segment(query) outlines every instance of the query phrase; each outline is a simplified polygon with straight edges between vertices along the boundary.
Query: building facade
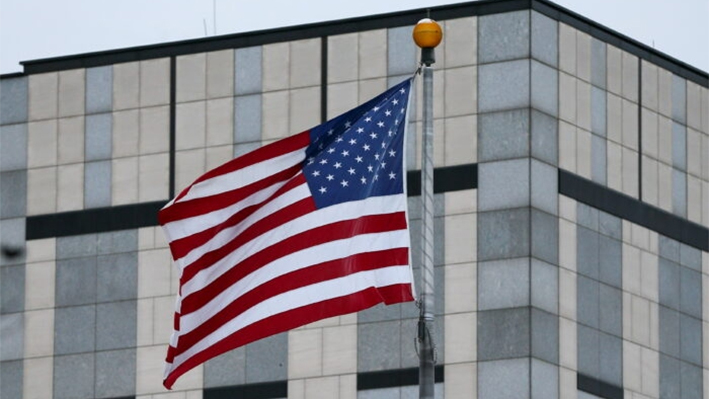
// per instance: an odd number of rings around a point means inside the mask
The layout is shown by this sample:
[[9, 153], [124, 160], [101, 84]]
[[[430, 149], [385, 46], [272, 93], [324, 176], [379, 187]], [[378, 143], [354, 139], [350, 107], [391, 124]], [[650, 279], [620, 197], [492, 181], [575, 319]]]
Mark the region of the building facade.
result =
[[[436, 218], [436, 398], [507, 398], [709, 398], [709, 76], [705, 73], [544, 0], [499, 0], [444, 6], [430, 10], [444, 30], [444, 40], [436, 51], [434, 99]], [[169, 393], [161, 383], [178, 280], [156, 214], [158, 208], [203, 172], [264, 144], [300, 132], [361, 103], [416, 71], [419, 54], [411, 38], [412, 27], [426, 12], [416, 11], [27, 62], [22, 73], [0, 77], [0, 397], [5, 398], [339, 398], [343, 399], [408, 398], [417, 397], [416, 306], [410, 302], [321, 321], [236, 349], [185, 374]], [[408, 138], [409, 200], [415, 275], [420, 267], [420, 205], [421, 84], [418, 80]]]

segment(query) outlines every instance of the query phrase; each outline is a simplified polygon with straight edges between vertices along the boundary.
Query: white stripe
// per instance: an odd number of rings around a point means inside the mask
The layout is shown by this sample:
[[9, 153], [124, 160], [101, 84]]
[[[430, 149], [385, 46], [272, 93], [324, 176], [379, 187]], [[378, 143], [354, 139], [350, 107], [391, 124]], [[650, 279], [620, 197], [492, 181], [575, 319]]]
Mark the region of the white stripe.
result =
[[221, 328], [210, 334], [173, 360], [172, 369], [177, 367], [192, 356], [210, 347], [231, 334], [259, 321], [280, 313], [332, 299], [351, 295], [370, 287], [383, 287], [398, 284], [411, 284], [411, 274], [409, 265], [401, 265], [361, 272], [348, 276], [330, 280], [289, 291], [261, 302], [225, 324]]
[[[180, 324], [180, 332], [184, 334], [191, 331], [248, 292], [277, 277], [321, 263], [344, 258], [356, 254], [396, 248], [409, 248], [409, 234], [406, 229], [394, 231], [361, 235], [346, 239], [329, 242], [289, 254], [266, 265], [243, 278], [216, 296], [196, 312], [181, 315]], [[183, 299], [187, 296], [183, 293]]]
[[[245, 259], [290, 237], [305, 232], [322, 225], [366, 216], [404, 211], [406, 207], [406, 198], [401, 194], [390, 196], [369, 197], [363, 200], [346, 202], [317, 210], [283, 224], [255, 238], [224, 257], [207, 268], [200, 271], [189, 281], [182, 285], [182, 298], [213, 282], [227, 271]], [[186, 265], [196, 260], [209, 249], [221, 247], [230, 241], [240, 232], [235, 229], [225, 229], [212, 239], [177, 262], [184, 261]], [[283, 207], [275, 203], [273, 207], [267, 206], [262, 209], [268, 214]], [[266, 216], [254, 214], [252, 219], [243, 223], [252, 223]]]
[[224, 208], [207, 213], [174, 221], [162, 226], [170, 242], [201, 232], [222, 223], [229, 218], [241, 210], [253, 205], [263, 202], [285, 185], [289, 181], [281, 181], [256, 192], [249, 196]]
[[187, 194], [178, 200], [177, 203], [188, 201], [194, 199], [207, 197], [243, 187], [273, 175], [275, 171], [282, 171], [298, 164], [305, 160], [305, 152], [302, 148], [295, 151], [260, 162], [198, 183], [191, 186]]

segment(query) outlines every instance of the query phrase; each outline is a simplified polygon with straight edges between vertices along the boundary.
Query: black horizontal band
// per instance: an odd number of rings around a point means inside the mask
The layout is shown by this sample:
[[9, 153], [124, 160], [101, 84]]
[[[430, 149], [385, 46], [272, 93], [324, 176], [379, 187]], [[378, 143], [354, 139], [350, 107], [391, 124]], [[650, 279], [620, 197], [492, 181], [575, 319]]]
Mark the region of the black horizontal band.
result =
[[[419, 368], [407, 368], [405, 369], [387, 370], [367, 372], [361, 372], [357, 374], [357, 391], [365, 390], [378, 389], [418, 385], [419, 381]], [[434, 379], [435, 383], [440, 383], [444, 381], [444, 365], [437, 365], [434, 369]]]
[[203, 389], [203, 399], [231, 399], [238, 398], [261, 399], [267, 399], [284, 398], [288, 396], [288, 385], [287, 381], [276, 381], [233, 386], [209, 388]]
[[594, 378], [589, 376], [578, 373], [577, 376], [577, 389], [605, 399], [624, 399], [624, 393], [623, 388]]

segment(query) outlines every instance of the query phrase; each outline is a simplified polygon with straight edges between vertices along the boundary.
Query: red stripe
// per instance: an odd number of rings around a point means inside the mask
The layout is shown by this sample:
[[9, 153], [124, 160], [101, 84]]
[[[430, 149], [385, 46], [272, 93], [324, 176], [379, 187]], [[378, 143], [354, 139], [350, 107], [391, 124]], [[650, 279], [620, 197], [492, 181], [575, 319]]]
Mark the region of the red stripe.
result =
[[224, 245], [204, 254], [194, 262], [184, 268], [180, 281], [181, 286], [188, 282], [200, 271], [210, 267], [237, 249], [259, 236], [303, 215], [313, 212], [316, 208], [312, 197], [308, 197], [279, 210], [268, 216], [261, 219], [246, 229], [240, 234]]
[[237, 265], [233, 265], [229, 270], [207, 285], [183, 298], [181, 305], [181, 311], [183, 315], [196, 311], [222, 292], [228, 289], [238, 281], [266, 264], [292, 253], [331, 241], [349, 238], [362, 234], [375, 233], [406, 229], [406, 218], [403, 211], [389, 214], [373, 215], [328, 224], [297, 234], [271, 246], [260, 250]]
[[[379, 288], [371, 287], [357, 293], [336, 298], [284, 312], [262, 320], [232, 334], [201, 352], [187, 359], [173, 370], [164, 381], [164, 386], [170, 390], [176, 379], [189, 370], [206, 361], [228, 351], [266, 337], [305, 325], [321, 319], [342, 315], [366, 309], [382, 302], [389, 304], [412, 301], [413, 297], [410, 284], [398, 284]], [[167, 358], [168, 363], [172, 362], [173, 358]]]
[[240, 223], [257, 211], [267, 205], [275, 199], [297, 187], [306, 184], [305, 175], [299, 174], [287, 182], [268, 198], [257, 204], [245, 207], [240, 210], [220, 223], [212, 227], [205, 230], [180, 239], [173, 240], [170, 244], [171, 251], [175, 260], [179, 259], [185, 256], [194, 249], [200, 247], [216, 236], [222, 230], [236, 225]]
[[302, 169], [302, 165], [299, 164], [256, 182], [240, 188], [207, 197], [198, 198], [182, 202], [178, 202], [174, 203], [170, 206], [159, 211], [158, 216], [159, 224], [164, 225], [179, 220], [188, 218], [204, 214], [228, 207], [250, 196], [257, 192], [280, 182], [285, 181], [293, 177]]
[[272, 143], [234, 159], [218, 167], [207, 172], [201, 176], [185, 189], [175, 198], [174, 202], [177, 202], [188, 193], [190, 188], [196, 184], [206, 180], [244, 168], [260, 162], [286, 154], [307, 147], [310, 143], [310, 131], [308, 130]]
[[[408, 248], [396, 248], [386, 250], [356, 254], [348, 257], [326, 262], [279, 276], [263, 284], [244, 294], [232, 302], [224, 305], [219, 312], [190, 332], [180, 336], [178, 348], [175, 356], [183, 353], [206, 336], [212, 333], [222, 326], [252, 307], [268, 299], [288, 291], [314, 284], [350, 275], [358, 272], [408, 264]], [[347, 285], [346, 279], [341, 281], [343, 286]]]

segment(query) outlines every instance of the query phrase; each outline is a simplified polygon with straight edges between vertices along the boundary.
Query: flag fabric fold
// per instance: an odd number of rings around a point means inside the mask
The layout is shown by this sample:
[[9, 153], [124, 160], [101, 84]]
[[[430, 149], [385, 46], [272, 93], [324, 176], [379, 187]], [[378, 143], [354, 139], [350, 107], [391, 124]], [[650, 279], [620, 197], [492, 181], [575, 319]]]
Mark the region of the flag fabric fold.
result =
[[179, 274], [179, 291], [175, 307], [173, 332], [168, 349], [163, 385], [170, 390], [178, 377], [207, 360], [248, 343], [322, 319], [363, 310], [380, 303], [391, 304], [414, 300], [406, 204], [405, 135], [412, 77], [386, 91], [368, 102], [314, 128], [270, 144], [226, 163], [204, 174], [167, 204], [158, 214]]

